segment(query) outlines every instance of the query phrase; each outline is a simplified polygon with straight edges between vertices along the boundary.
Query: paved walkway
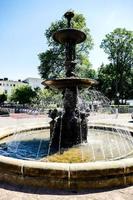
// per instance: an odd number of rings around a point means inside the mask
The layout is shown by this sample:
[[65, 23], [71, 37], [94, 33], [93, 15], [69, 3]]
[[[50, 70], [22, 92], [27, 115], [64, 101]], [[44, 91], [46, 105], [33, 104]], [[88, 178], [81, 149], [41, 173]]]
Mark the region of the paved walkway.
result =
[[[79, 199], [86, 200], [133, 200], [133, 186], [119, 189], [106, 190], [94, 191], [88, 191], [85, 193], [77, 193], [74, 191], [69, 192], [53, 191], [49, 190], [35, 189], [20, 187], [11, 186], [6, 184], [0, 183], [0, 200], [66, 200], [70, 199], [75, 200], [81, 200]], [[23, 114], [13, 114], [9, 117], [0, 117], [0, 134], [3, 134], [3, 131], [11, 131], [18, 130], [21, 128], [27, 128], [43, 126], [47, 126], [49, 121], [49, 119], [45, 116], [31, 116]], [[130, 114], [120, 114], [116, 120], [114, 115], [109, 117], [108, 117], [104, 115], [98, 115], [90, 116], [89, 118], [89, 122], [92, 123], [96, 121], [103, 124], [106, 122], [106, 123], [111, 124], [124, 125], [128, 127], [133, 128], [133, 122], [131, 118]]]

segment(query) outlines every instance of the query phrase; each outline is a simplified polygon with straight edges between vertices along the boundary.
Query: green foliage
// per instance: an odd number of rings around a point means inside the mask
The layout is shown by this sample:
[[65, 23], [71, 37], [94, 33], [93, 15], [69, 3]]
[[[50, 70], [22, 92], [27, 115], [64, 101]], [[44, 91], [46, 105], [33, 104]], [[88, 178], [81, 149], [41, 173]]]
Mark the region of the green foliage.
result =
[[92, 69], [91, 64], [88, 59], [87, 56], [81, 55], [80, 54], [80, 59], [81, 65], [77, 65], [76, 72], [81, 78], [94, 78], [96, 75], [96, 73], [94, 69]]
[[62, 94], [56, 91], [55, 91], [48, 89], [42, 89], [44, 90], [40, 90], [38, 94], [38, 100], [39, 100], [38, 102], [39, 106], [43, 107], [47, 108], [45, 107], [50, 107], [54, 106], [56, 107], [57, 105], [61, 106], [62, 104]]
[[100, 68], [98, 70], [98, 80], [99, 84], [98, 85], [98, 89], [103, 93], [111, 100], [115, 97], [115, 95], [114, 91], [115, 87], [116, 75], [114, 70], [114, 66], [111, 64], [106, 65], [102, 64]]
[[30, 86], [26, 85], [27, 86], [21, 86], [13, 90], [12, 94], [11, 95], [10, 100], [15, 102], [19, 102], [19, 104], [29, 104], [33, 101], [31, 100], [36, 97], [37, 93], [35, 91], [34, 92]]
[[0, 115], [5, 116], [9, 116], [9, 112], [4, 110], [0, 110]]
[[102, 42], [100, 47], [104, 49], [105, 53], [107, 53], [110, 64], [104, 66], [104, 65], [101, 66], [98, 72], [98, 78], [100, 82], [100, 86], [101, 91], [105, 93], [109, 98], [117, 100], [117, 93], [119, 93], [119, 98], [123, 100], [128, 98], [131, 97], [133, 98], [133, 93], [132, 89], [133, 81], [133, 72], [132, 68], [133, 64], [133, 33], [132, 31], [128, 31], [125, 29], [118, 28], [111, 32], [112, 33], [106, 35], [104, 40]]
[[6, 102], [7, 98], [7, 95], [3, 93], [4, 94], [0, 94], [0, 104], [3, 104], [5, 100]]
[[111, 32], [111, 33], [106, 35], [104, 40], [102, 42], [100, 47], [104, 49], [105, 53], [109, 54], [108, 55], [108, 59], [115, 65], [119, 65], [119, 67], [118, 71], [121, 71], [121, 68], [122, 70], [124, 66], [126, 68], [127, 66], [131, 67], [133, 63], [133, 33], [132, 31], [128, 31], [124, 28], [125, 29], [119, 28], [118, 28]]
[[[65, 52], [64, 45], [59, 44], [53, 40], [52, 36], [54, 32], [55, 32], [60, 29], [66, 28], [66, 21], [63, 16], [63, 18], [61, 20], [54, 22], [51, 25], [46, 31], [44, 35], [46, 37], [49, 49], [45, 52], [39, 54], [40, 64], [40, 65], [38, 68], [40, 74], [43, 79], [46, 79], [56, 77], [63, 77], [64, 75], [64, 70]], [[80, 61], [81, 66], [83, 62], [84, 62], [87, 68], [90, 68], [91, 75], [94, 74], [94, 69], [92, 74], [91, 67], [88, 57], [89, 52], [92, 48], [93, 44], [92, 39], [90, 34], [90, 30], [86, 27], [86, 24], [84, 16], [81, 14], [75, 14], [73, 21], [73, 26], [74, 28], [79, 29], [85, 32], [87, 36], [87, 38], [85, 42], [80, 44], [81, 45], [77, 45], [76, 49], [76, 53], [77, 57], [76, 58], [78, 62]], [[78, 71], [80, 76], [80, 68], [82, 68], [78, 66]], [[84, 69], [81, 73], [81, 76], [83, 76]], [[89, 69], [87, 74], [87, 78], [89, 75]], [[87, 63], [86, 61], [87, 59]]]

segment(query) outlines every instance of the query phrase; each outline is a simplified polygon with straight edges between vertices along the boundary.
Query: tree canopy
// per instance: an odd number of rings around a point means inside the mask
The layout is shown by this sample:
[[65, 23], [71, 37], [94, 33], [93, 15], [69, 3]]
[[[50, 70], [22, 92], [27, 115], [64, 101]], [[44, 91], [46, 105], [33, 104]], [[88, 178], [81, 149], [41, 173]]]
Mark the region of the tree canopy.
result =
[[100, 83], [101, 90], [104, 90], [106, 95], [113, 98], [117, 100], [119, 94], [119, 98], [124, 99], [129, 98], [129, 96], [133, 98], [133, 93], [132, 89], [133, 81], [133, 69], [132, 71], [133, 63], [133, 32], [125, 29], [119, 28], [117, 28], [112, 32], [106, 35], [102, 42], [100, 47], [104, 49], [105, 53], [106, 53], [108, 54], [108, 58], [110, 62], [108, 65], [102, 65], [99, 70], [98, 72], [98, 76]]
[[0, 104], [3, 104], [5, 100], [6, 102], [7, 98], [7, 95], [3, 93], [4, 94], [0, 94]]
[[[47, 40], [48, 48], [46, 51], [39, 54], [40, 64], [38, 68], [40, 74], [43, 79], [46, 79], [56, 77], [60, 77], [64, 76], [64, 70], [65, 52], [64, 45], [59, 44], [53, 40], [52, 36], [54, 32], [55, 32], [60, 29], [66, 28], [66, 21], [63, 16], [62, 19], [52, 23], [49, 28], [45, 31], [45, 36]], [[75, 14], [74, 18], [73, 19], [72, 26], [77, 29], [79, 29], [85, 32], [87, 36], [87, 39], [82, 43], [76, 46], [76, 58], [79, 64], [77, 66], [77, 70], [79, 73], [79, 77], [81, 71], [81, 76], [83, 76], [83, 72], [85, 72], [86, 77], [90, 77], [93, 78], [95, 74], [95, 72], [91, 67], [91, 65], [88, 58], [89, 52], [92, 49], [93, 45], [92, 38], [90, 34], [90, 30], [87, 28], [85, 19], [83, 15], [81, 14]], [[88, 70], [87, 71], [86, 73], [84, 69], [84, 68]], [[84, 65], [81, 67], [82, 63]]]
[[58, 92], [55, 90], [56, 91], [48, 89], [44, 88], [44, 89], [39, 91], [38, 95], [39, 99], [39, 103], [38, 104], [43, 107], [48, 108], [46, 107], [50, 107], [54, 106], [52, 107], [59, 105], [61, 106], [62, 104], [62, 95], [58, 90]]
[[10, 100], [15, 102], [19, 102], [19, 104], [29, 104], [31, 103], [33, 98], [35, 98], [37, 94], [36, 91], [32, 90], [33, 89], [29, 86], [28, 85], [24, 86], [20, 86], [20, 87], [14, 89], [11, 95]]

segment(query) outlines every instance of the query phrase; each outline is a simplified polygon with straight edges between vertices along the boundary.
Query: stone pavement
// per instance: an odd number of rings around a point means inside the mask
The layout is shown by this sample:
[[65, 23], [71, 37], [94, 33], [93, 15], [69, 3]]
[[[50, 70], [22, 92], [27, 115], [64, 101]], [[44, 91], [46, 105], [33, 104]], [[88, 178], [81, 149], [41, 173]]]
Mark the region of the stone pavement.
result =
[[100, 124], [104, 125], [108, 124], [106, 125], [111, 125], [116, 126], [114, 127], [121, 126], [127, 128], [127, 129], [130, 128], [132, 129], [133, 127], [133, 119], [131, 119], [131, 113], [122, 114], [118, 114], [118, 116], [115, 114], [97, 114], [93, 113], [95, 114], [90, 115], [88, 119], [90, 123]]
[[[55, 191], [43, 189], [33, 188], [35, 189], [21, 187], [17, 186], [13, 186], [2, 183], [0, 183], [0, 200], [66, 200], [70, 199], [75, 200], [80, 200], [82, 197], [82, 200], [133, 200], [133, 186], [128, 187], [124, 188], [108, 190], [99, 190], [82, 192], [70, 191], [72, 192], [62, 191]], [[3, 131], [15, 130], [19, 130], [21, 128], [25, 128], [25, 129], [33, 127], [47, 126], [49, 121], [49, 119], [45, 116], [31, 116], [23, 114], [13, 114], [9, 117], [0, 117], [0, 133], [1, 135]], [[133, 122], [132, 122], [130, 114], [120, 114], [116, 120], [115, 116], [111, 116], [111, 118], [106, 117], [108, 116], [95, 115], [97, 116], [90, 116], [89, 120], [92, 124], [95, 120], [96, 121], [103, 124], [106, 122], [106, 123], [111, 124], [124, 125], [128, 127], [133, 128]]]
[[11, 186], [4, 184], [0, 184], [0, 200], [78, 200], [82, 199], [83, 200], [133, 200], [133, 186], [124, 188], [123, 189], [103, 190], [95, 191], [77, 192], [77, 193], [74, 191], [70, 192], [64, 191], [59, 191], [45, 190], [39, 189], [23, 188], [12, 186]]

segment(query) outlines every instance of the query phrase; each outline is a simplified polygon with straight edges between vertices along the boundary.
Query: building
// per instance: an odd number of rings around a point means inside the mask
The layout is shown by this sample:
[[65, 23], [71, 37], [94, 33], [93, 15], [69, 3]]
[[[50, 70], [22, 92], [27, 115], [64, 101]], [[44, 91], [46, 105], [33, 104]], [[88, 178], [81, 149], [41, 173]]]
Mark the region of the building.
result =
[[20, 80], [16, 81], [10, 80], [7, 79], [9, 78], [3, 78], [5, 79], [0, 79], [0, 94], [4, 93], [8, 95], [10, 95], [12, 91], [15, 87], [18, 87], [23, 85], [27, 85], [27, 83], [25, 83]]
[[31, 86], [32, 89], [39, 88], [43, 89], [45, 87], [41, 84], [43, 80], [39, 78], [34, 78], [30, 77], [28, 78], [27, 78], [24, 80], [23, 81], [19, 80], [18, 81], [8, 80], [8, 78], [6, 78], [0, 79], [0, 94], [4, 93], [10, 96], [11, 93], [13, 89], [13, 88], [17, 87], [16, 88], [20, 86], [27, 85]]
[[29, 77], [24, 80], [22, 81], [25, 83], [29, 84], [29, 87], [30, 85], [32, 89], [38, 88], [43, 89], [44, 87], [42, 84], [43, 80], [39, 78], [35, 78]]

